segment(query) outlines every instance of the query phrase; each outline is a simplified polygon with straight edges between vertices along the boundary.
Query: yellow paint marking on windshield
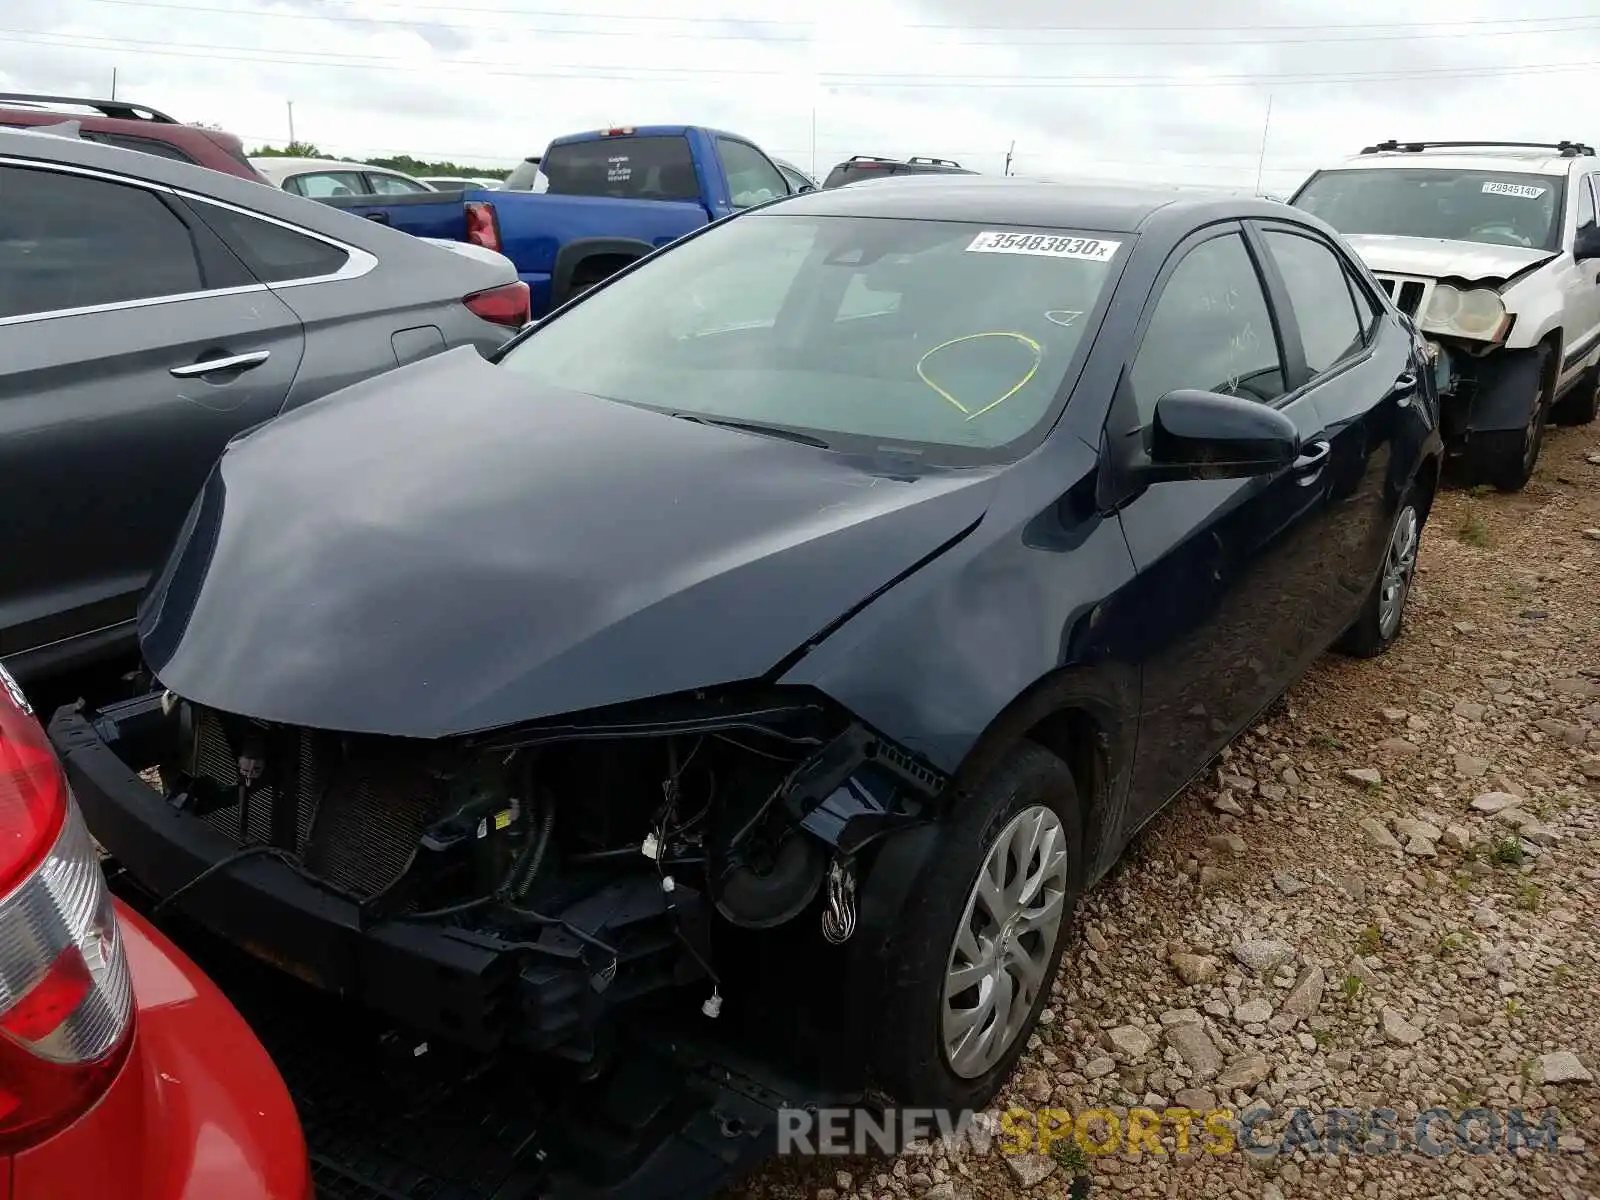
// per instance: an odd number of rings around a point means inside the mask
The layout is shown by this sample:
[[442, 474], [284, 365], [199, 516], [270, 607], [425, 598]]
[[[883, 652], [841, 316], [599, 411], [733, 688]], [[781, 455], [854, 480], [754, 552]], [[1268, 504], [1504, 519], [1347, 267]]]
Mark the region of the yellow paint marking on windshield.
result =
[[[991, 331], [964, 335], [950, 339], [930, 349], [917, 360], [915, 369], [921, 381], [956, 408], [970, 421], [991, 410], [1012, 397], [1029, 383], [1042, 365], [1043, 348], [1037, 341], [1021, 333], [1000, 331]], [[924, 370], [924, 363], [935, 354], [954, 345], [986, 338], [1008, 338], [1022, 343], [1032, 351], [1034, 358], [1033, 364], [1023, 377], [1001, 396], [976, 410], [971, 410], [927, 376]]]

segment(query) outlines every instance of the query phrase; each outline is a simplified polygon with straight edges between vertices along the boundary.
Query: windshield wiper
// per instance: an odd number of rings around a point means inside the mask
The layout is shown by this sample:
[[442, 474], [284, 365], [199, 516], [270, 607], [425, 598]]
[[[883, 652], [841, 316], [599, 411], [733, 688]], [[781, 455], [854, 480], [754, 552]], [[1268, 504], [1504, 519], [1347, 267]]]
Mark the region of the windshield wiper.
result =
[[824, 449], [829, 448], [829, 443], [812, 435], [781, 427], [727, 418], [709, 416], [687, 412], [675, 412], [670, 415], [677, 418], [702, 424], [774, 437]]

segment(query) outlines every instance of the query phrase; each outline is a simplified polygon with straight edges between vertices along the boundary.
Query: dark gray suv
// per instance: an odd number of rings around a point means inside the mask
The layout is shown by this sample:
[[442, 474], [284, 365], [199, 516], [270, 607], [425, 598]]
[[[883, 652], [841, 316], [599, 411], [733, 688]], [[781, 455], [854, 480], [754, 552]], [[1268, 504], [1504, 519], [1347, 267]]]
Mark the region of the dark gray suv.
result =
[[[346, 385], [423, 356], [461, 346], [491, 352], [527, 320], [529, 294], [507, 259], [456, 253], [309, 200], [201, 167], [53, 134], [0, 130], [0, 507], [0, 659], [24, 680], [130, 647], [137, 598], [175, 538], [195, 495], [225, 444], [238, 433]], [[349, 446], [351, 470], [361, 470], [361, 446]], [[449, 397], [441, 397], [440, 420], [449, 420]]]

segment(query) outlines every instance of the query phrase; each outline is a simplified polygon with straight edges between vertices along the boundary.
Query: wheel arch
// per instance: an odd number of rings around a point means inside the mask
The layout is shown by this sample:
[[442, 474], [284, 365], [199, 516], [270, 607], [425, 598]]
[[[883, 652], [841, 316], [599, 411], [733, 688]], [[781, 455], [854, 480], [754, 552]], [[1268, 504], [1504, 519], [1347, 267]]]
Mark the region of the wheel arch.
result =
[[648, 242], [633, 238], [598, 237], [578, 239], [567, 243], [557, 252], [552, 271], [551, 282], [552, 304], [557, 305], [570, 298], [573, 293], [573, 283], [580, 273], [582, 267], [597, 260], [617, 260], [616, 265], [606, 277], [653, 252], [655, 247]]
[[1071, 665], [1054, 670], [1038, 680], [998, 713], [976, 740], [953, 777], [951, 788], [958, 800], [976, 789], [1013, 748], [1028, 741], [1051, 752], [1069, 766], [1079, 793], [1085, 868], [1092, 878], [1099, 874], [1119, 826], [1126, 798], [1137, 725], [1138, 689], [1133, 676], [1089, 666]]

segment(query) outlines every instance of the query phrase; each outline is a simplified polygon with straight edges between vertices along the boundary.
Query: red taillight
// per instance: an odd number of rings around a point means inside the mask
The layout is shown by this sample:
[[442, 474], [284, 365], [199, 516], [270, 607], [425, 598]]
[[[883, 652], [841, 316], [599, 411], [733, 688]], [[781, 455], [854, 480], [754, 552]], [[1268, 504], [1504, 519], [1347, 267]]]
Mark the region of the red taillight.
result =
[[493, 204], [485, 201], [471, 201], [464, 204], [466, 223], [466, 242], [476, 245], [501, 253], [501, 242], [497, 216]]
[[67, 810], [65, 783], [46, 736], [28, 708], [20, 690], [7, 673], [0, 677], [0, 897], [36, 868], [58, 836]]
[[129, 1046], [133, 1017], [132, 991], [119, 932], [96, 853], [46, 738], [11, 677], [0, 666], [0, 1157], [46, 1138], [93, 1105], [118, 1070]]
[[528, 285], [520, 280], [512, 283], [469, 295], [462, 301], [474, 314], [487, 321], [519, 329], [531, 319], [531, 299]]

